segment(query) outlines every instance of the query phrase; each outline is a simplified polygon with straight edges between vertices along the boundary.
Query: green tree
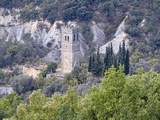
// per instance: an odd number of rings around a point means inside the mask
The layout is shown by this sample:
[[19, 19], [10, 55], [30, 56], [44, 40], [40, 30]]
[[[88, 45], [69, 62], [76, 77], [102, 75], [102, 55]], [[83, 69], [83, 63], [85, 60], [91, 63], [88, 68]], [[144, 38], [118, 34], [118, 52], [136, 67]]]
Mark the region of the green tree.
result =
[[[113, 48], [112, 43], [111, 43], [110, 47], [106, 47], [106, 51], [104, 59], [104, 67], [105, 65], [104, 70], [107, 70], [113, 65], [114, 56], [113, 52]], [[106, 71], [104, 71], [104, 72], [105, 72]]]
[[2, 113], [0, 116], [1, 119], [4, 118], [16, 117], [15, 118], [17, 117], [16, 111], [17, 107], [21, 102], [22, 104], [22, 102], [19, 96], [16, 95], [16, 93], [11, 93], [13, 94], [8, 95], [4, 98], [1, 98], [0, 101], [0, 113]]
[[20, 94], [25, 93], [29, 91], [32, 91], [34, 88], [33, 80], [32, 77], [28, 76], [27, 76], [19, 75], [21, 76], [16, 76], [12, 78], [11, 79], [10, 81], [11, 85], [16, 92], [17, 93], [20, 95]]
[[55, 63], [49, 62], [47, 65], [47, 67], [46, 69], [47, 73], [51, 72], [49, 73], [54, 73], [57, 68], [57, 64]]
[[129, 50], [127, 48], [125, 60], [124, 71], [125, 74], [129, 74], [129, 69], [130, 65], [129, 58]]
[[43, 95], [39, 89], [38, 91], [34, 91], [29, 97], [29, 102], [31, 103], [27, 104], [20, 104], [17, 109], [17, 114], [18, 120], [27, 120], [29, 119], [36, 120], [40, 119], [38, 120], [47, 120], [48, 116], [47, 115], [47, 111], [44, 111], [46, 106], [45, 107], [46, 103], [50, 100], [47, 98], [46, 98], [44, 94]]
[[126, 52], [125, 45], [125, 41], [123, 41], [122, 46], [122, 50], [120, 54], [122, 58], [121, 59], [121, 64], [124, 65], [125, 64]]
[[92, 72], [91, 71], [92, 59], [90, 55], [89, 59], [88, 70], [88, 72]]
[[101, 61], [99, 51], [99, 46], [98, 48], [95, 60], [94, 65], [94, 67], [92, 69], [92, 74], [96, 76], [101, 76], [102, 75], [103, 65]]
[[77, 118], [78, 110], [79, 112], [78, 107], [78, 96], [76, 92], [75, 92], [73, 88], [69, 88], [67, 92], [63, 97], [63, 102], [61, 104], [61, 108], [59, 110], [59, 119], [64, 120], [73, 120]]
[[89, 21], [92, 17], [92, 11], [88, 8], [85, 6], [80, 7], [77, 11], [77, 16], [80, 21]]
[[94, 88], [90, 95], [91, 99], [92, 99], [91, 104], [93, 110], [96, 115], [96, 119], [102, 120], [107, 119], [112, 119], [116, 118], [117, 113], [118, 113], [120, 108], [118, 103], [120, 98], [122, 97], [122, 94], [124, 86], [126, 82], [126, 80], [125, 76], [123, 72], [123, 68], [121, 66], [118, 71], [113, 67], [111, 67], [105, 74], [105, 79], [103, 80], [101, 85], [99, 89], [98, 88]]
[[160, 95], [160, 91], [159, 87], [160, 83], [159, 78], [160, 80], [160, 74], [153, 72], [154, 71], [145, 72], [141, 70], [140, 69], [137, 75], [133, 75], [127, 78], [127, 81], [125, 86], [124, 87], [123, 95], [121, 99], [120, 100], [120, 113], [119, 118], [124, 119], [137, 119], [144, 120], [149, 119], [158, 120], [160, 117], [159, 110], [160, 112], [160, 98], [159, 93]]

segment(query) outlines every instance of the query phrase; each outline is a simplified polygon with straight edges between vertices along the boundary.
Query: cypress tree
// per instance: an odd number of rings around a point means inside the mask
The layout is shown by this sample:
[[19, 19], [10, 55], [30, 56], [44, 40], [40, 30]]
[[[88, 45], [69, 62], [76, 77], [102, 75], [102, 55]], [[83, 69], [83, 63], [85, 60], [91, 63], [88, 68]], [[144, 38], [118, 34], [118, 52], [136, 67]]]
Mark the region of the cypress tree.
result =
[[104, 59], [104, 67], [105, 65], [104, 69], [106, 70], [108, 67], [108, 59], [109, 51], [108, 47], [106, 47], [106, 51]]
[[95, 65], [95, 55], [94, 55], [92, 56], [91, 57], [91, 62], [92, 60], [91, 65], [91, 73]]
[[118, 60], [118, 66], [126, 64], [125, 63], [126, 53], [125, 46], [125, 42], [124, 40], [121, 47], [121, 43], [119, 47]]
[[124, 68], [125, 66], [124, 70], [125, 74], [129, 74], [129, 65], [130, 67], [129, 60], [129, 50], [127, 48], [126, 54], [125, 63]]
[[120, 66], [122, 59], [122, 48], [120, 43], [119, 47], [118, 58], [118, 66]]
[[113, 65], [114, 61], [114, 56], [112, 42], [110, 46], [111, 47], [106, 47], [106, 53], [104, 59], [104, 73], [106, 69], [107, 70]]
[[121, 64], [124, 65], [125, 64], [126, 52], [125, 45], [125, 41], [123, 41], [122, 46], [122, 50], [121, 54], [122, 52], [122, 57]]
[[113, 59], [113, 64], [116, 69], [117, 70], [118, 70], [118, 66], [119, 67], [117, 63], [117, 57], [115, 55]]
[[100, 57], [99, 50], [99, 46], [97, 50], [96, 61], [100, 61]]
[[98, 48], [95, 61], [94, 63], [94, 67], [92, 69], [92, 74], [94, 74], [96, 76], [100, 76], [102, 73], [103, 68], [101, 60], [100, 60], [99, 47]]
[[113, 51], [113, 47], [111, 42], [110, 51], [110, 59], [109, 57], [110, 61], [109, 59], [110, 63], [109, 67], [111, 67], [113, 64], [113, 56], [114, 58]]
[[90, 55], [89, 59], [88, 70], [88, 72], [91, 72], [92, 63], [92, 59]]

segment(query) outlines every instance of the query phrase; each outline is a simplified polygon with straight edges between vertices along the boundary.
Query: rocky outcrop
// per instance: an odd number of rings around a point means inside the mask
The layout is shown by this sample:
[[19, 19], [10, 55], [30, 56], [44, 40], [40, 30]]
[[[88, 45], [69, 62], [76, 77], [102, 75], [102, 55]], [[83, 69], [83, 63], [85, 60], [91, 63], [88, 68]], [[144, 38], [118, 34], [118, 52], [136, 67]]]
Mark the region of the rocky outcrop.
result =
[[4, 95], [11, 94], [13, 92], [13, 88], [9, 86], [0, 86], [0, 95]]
[[106, 50], [106, 47], [109, 47], [111, 44], [111, 42], [113, 47], [113, 51], [116, 55], [118, 53], [119, 49], [119, 45], [122, 44], [123, 41], [125, 41], [125, 45], [126, 49], [129, 48], [129, 42], [128, 35], [129, 34], [125, 33], [125, 29], [126, 25], [125, 26], [125, 21], [128, 17], [128, 15], [127, 15], [118, 27], [114, 35], [114, 38], [110, 41], [106, 43], [106, 44], [101, 46], [100, 48], [100, 52], [101, 54], [105, 54]]
[[[51, 50], [43, 59], [47, 61], [51, 61], [55, 62], [60, 61], [61, 51], [60, 52], [61, 44], [61, 31], [60, 27], [64, 25], [65, 24], [61, 21], [56, 21], [52, 26], [49, 22], [45, 21], [35, 21], [25, 22], [23, 23], [20, 19], [20, 9], [15, 9], [9, 10], [1, 8], [0, 11], [0, 39], [3, 39], [7, 41], [10, 40], [15, 41], [19, 41], [23, 42], [28, 40], [32, 40], [38, 44], [48, 48]], [[125, 20], [127, 19], [127, 15], [126, 17], [118, 27], [113, 39], [109, 42], [105, 44], [105, 34], [103, 29], [103, 25], [92, 22], [91, 29], [91, 30], [93, 34], [93, 43], [94, 43], [96, 47], [101, 46], [100, 49], [100, 53], [104, 54], [105, 52], [105, 48], [111, 44], [112, 41], [114, 53], [117, 53], [119, 48], [119, 44], [124, 40], [126, 41], [126, 47], [127, 49], [129, 47], [128, 42], [130, 40], [126, 37], [129, 36], [124, 32], [125, 28]], [[88, 51], [88, 47], [84, 41], [85, 41], [84, 37], [80, 33], [80, 50], [83, 56], [85, 53], [87, 49]], [[69, 22], [68, 25], [72, 25], [76, 23], [73, 22]]]
[[97, 47], [98, 47], [105, 44], [105, 35], [102, 27], [101, 27], [97, 24], [93, 22], [93, 25], [91, 26], [91, 30], [93, 34], [93, 42], [96, 46]]
[[[3, 39], [7, 41], [10, 40], [15, 41], [19, 41], [23, 43], [25, 41], [31, 40], [37, 43], [38, 44], [48, 48], [51, 50], [44, 58], [44, 60], [57, 62], [58, 61], [60, 60], [60, 56], [61, 40], [61, 31], [60, 26], [62, 26], [65, 24], [61, 21], [56, 21], [52, 26], [49, 22], [45, 21], [35, 21], [25, 22], [23, 23], [20, 19], [20, 9], [14, 9], [10, 10], [1, 8], [0, 11], [0, 39]], [[84, 55], [88, 46], [85, 44], [83, 36], [81, 35], [82, 36], [80, 40], [81, 41], [80, 48], [82, 55]], [[73, 22], [69, 22], [68, 24], [74, 24]], [[58, 24], [59, 26], [59, 27], [57, 26]]]

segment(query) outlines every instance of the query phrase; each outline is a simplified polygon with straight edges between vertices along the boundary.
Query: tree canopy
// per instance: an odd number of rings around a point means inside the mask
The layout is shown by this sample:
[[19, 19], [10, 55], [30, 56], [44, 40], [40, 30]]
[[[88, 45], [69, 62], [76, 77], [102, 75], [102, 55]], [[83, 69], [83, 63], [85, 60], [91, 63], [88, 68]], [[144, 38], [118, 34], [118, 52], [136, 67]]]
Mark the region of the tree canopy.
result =
[[[100, 85], [92, 87], [84, 96], [79, 96], [77, 91], [72, 87], [69, 87], [68, 91], [64, 94], [55, 93], [52, 97], [47, 97], [43, 94], [42, 94], [40, 90], [33, 92], [29, 97], [29, 103], [21, 103], [19, 106], [19, 98], [12, 95], [3, 99], [0, 99], [0, 105], [4, 107], [0, 108], [1, 118], [9, 118], [11, 117], [20, 120], [26, 120], [30, 119], [35, 120], [60, 120], [58, 119], [65, 120], [83, 120], [81, 119], [90, 120], [113, 120], [111, 119], [117, 120], [121, 119], [125, 120], [136, 119], [144, 120], [148, 119], [155, 120], [159, 120], [160, 116], [159, 112], [160, 110], [160, 83], [159, 78], [160, 80], [160, 74], [152, 71], [146, 72], [143, 70], [139, 69], [137, 74], [129, 76], [125, 75], [123, 67], [121, 66], [118, 71], [113, 67], [109, 68], [105, 75], [104, 79]], [[9, 108], [7, 107], [9, 103]]]

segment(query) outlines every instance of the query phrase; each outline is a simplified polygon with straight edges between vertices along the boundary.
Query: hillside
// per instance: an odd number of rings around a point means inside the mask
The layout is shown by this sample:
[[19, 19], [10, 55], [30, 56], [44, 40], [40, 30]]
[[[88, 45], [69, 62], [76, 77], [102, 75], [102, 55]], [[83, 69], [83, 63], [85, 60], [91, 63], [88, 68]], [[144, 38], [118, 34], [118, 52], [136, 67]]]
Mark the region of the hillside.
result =
[[[35, 1], [27, 0], [0, 0], [0, 31], [1, 35], [0, 38], [1, 42], [0, 49], [0, 53], [2, 57], [0, 59], [0, 66], [1, 68], [10, 66], [8, 67], [12, 68], [16, 64], [25, 64], [27, 63], [32, 64], [39, 60], [43, 59], [44, 61], [60, 62], [61, 50], [60, 52], [61, 44], [61, 27], [67, 25], [71, 26], [76, 24], [81, 27], [80, 41], [80, 49], [83, 56], [85, 56], [84, 63], [88, 64], [89, 56], [93, 54], [98, 47], [100, 47], [100, 53], [104, 55], [106, 51], [106, 47], [109, 47], [112, 42], [112, 44], [114, 53], [117, 54], [119, 50], [119, 45], [124, 41], [126, 41], [126, 46], [124, 46], [130, 50], [130, 74], [133, 74], [138, 66], [149, 66], [159, 72], [159, 54], [159, 42], [160, 30], [159, 32], [160, 24], [160, 11], [159, 7], [160, 1], [158, 0], [149, 1], [149, 0], [140, 1], [136, 0], [107, 0], [109, 1], [101, 0], [61, 0], [57, 1], [53, 0], [33, 0]], [[154, 63], [150, 64], [152, 58], [155, 58]], [[149, 69], [144, 67], [146, 71]]]
[[[126, 120], [134, 119], [147, 120], [159, 120], [160, 102], [160, 36], [160, 0], [0, 0], [0, 119], [29, 120], [31, 119], [36, 120], [74, 120], [72, 119], [81, 120], [117, 120], [121, 119]], [[68, 73], [70, 64], [70, 73], [65, 74], [61, 71], [63, 67]], [[73, 62], [74, 57], [72, 49], [75, 49], [76, 61]], [[66, 50], [71, 48], [71, 52], [67, 55]], [[75, 43], [74, 46], [66, 46]], [[62, 60], [64, 65], [62, 68]]]
[[[112, 0], [108, 1], [102, 0], [89, 0], [91, 1], [85, 0], [62, 0], [58, 1], [52, 0], [37, 0], [33, 1], [25, 0], [20, 1], [16, 0], [17, 1], [11, 0], [2, 0], [0, 3], [1, 8], [6, 8], [11, 11], [2, 11], [2, 16], [4, 17], [10, 14], [15, 17], [16, 24], [25, 24], [21, 27], [31, 27], [31, 34], [35, 31], [39, 33], [30, 36], [34, 39], [35, 35], [40, 39], [42, 39], [46, 44], [50, 37], [56, 38], [56, 36], [51, 34], [56, 34], [55, 28], [51, 28], [53, 23], [57, 21], [62, 21], [66, 22], [70, 21], [74, 21], [81, 25], [83, 29], [82, 33], [87, 40], [84, 42], [91, 44], [93, 36], [91, 32], [88, 28], [90, 28], [93, 24], [93, 22], [100, 26], [103, 31], [105, 35], [105, 41], [100, 44], [103, 44], [113, 39], [117, 28], [126, 16], [126, 15], [130, 15], [126, 21], [125, 33], [128, 33], [131, 38], [131, 44], [139, 51], [145, 53], [152, 52], [159, 48], [159, 27], [160, 27], [159, 23], [160, 19], [159, 12], [160, 12], [159, 8], [160, 0], [153, 1], [147, 0], [140, 1], [136, 0], [128, 1], [130, 0]], [[20, 26], [17, 28], [13, 28], [18, 31], [22, 30]], [[15, 39], [19, 40], [22, 39], [22, 36], [19, 36]], [[14, 25], [14, 21], [10, 21], [10, 26]], [[48, 29], [53, 32], [51, 33], [44, 30]], [[28, 33], [30, 30], [24, 30], [24, 33]], [[46, 19], [51, 25], [51, 26], [47, 23], [46, 25]], [[21, 15], [17, 16], [14, 14], [19, 14]], [[5, 26], [3, 21], [2, 26]], [[11, 19], [6, 17], [5, 19]], [[37, 42], [41, 42], [39, 39]], [[38, 23], [35, 21], [39, 21]], [[44, 34], [48, 34], [47, 36]], [[27, 23], [32, 22], [33, 23]], [[36, 28], [37, 25], [37, 30]]]
[[[143, 67], [147, 71], [152, 68], [154, 71], [160, 72], [159, 50], [160, 30], [159, 32], [160, 24], [160, 11], [159, 7], [160, 1], [156, 0], [151, 1], [147, 0], [140, 1], [136, 0], [107, 0], [109, 1], [101, 0], [58, 0], [60, 1], [52, 0], [1, 0], [0, 3], [0, 44], [0, 55], [2, 56], [0, 59], [0, 68], [10, 69], [13, 73], [8, 75], [10, 77], [14, 75], [14, 72], [18, 75], [24, 73], [20, 69], [15, 67], [15, 65], [28, 65], [34, 68], [35, 64], [47, 64], [40, 61], [40, 60], [56, 62], [60, 68], [61, 52], [61, 28], [66, 25], [71, 26], [77, 25], [81, 27], [80, 40], [80, 52], [85, 58], [81, 60], [82, 64], [80, 70], [84, 76], [78, 80], [81, 81], [85, 81], [81, 79], [85, 76], [83, 72], [86, 71], [88, 65], [89, 57], [95, 54], [95, 50], [99, 47], [99, 51], [102, 55], [100, 59], [103, 61], [106, 51], [106, 47], [108, 47], [112, 44], [114, 54], [118, 57], [114, 61], [118, 61], [119, 57], [119, 45], [125, 40], [125, 48], [130, 50], [130, 74], [134, 74], [137, 68]], [[3, 74], [2, 83], [9, 83], [4, 80], [8, 74], [2, 72]], [[44, 69], [42, 76], [46, 76], [47, 73]], [[105, 65], [102, 65], [103, 70]], [[75, 75], [71, 76], [71, 78]]]

